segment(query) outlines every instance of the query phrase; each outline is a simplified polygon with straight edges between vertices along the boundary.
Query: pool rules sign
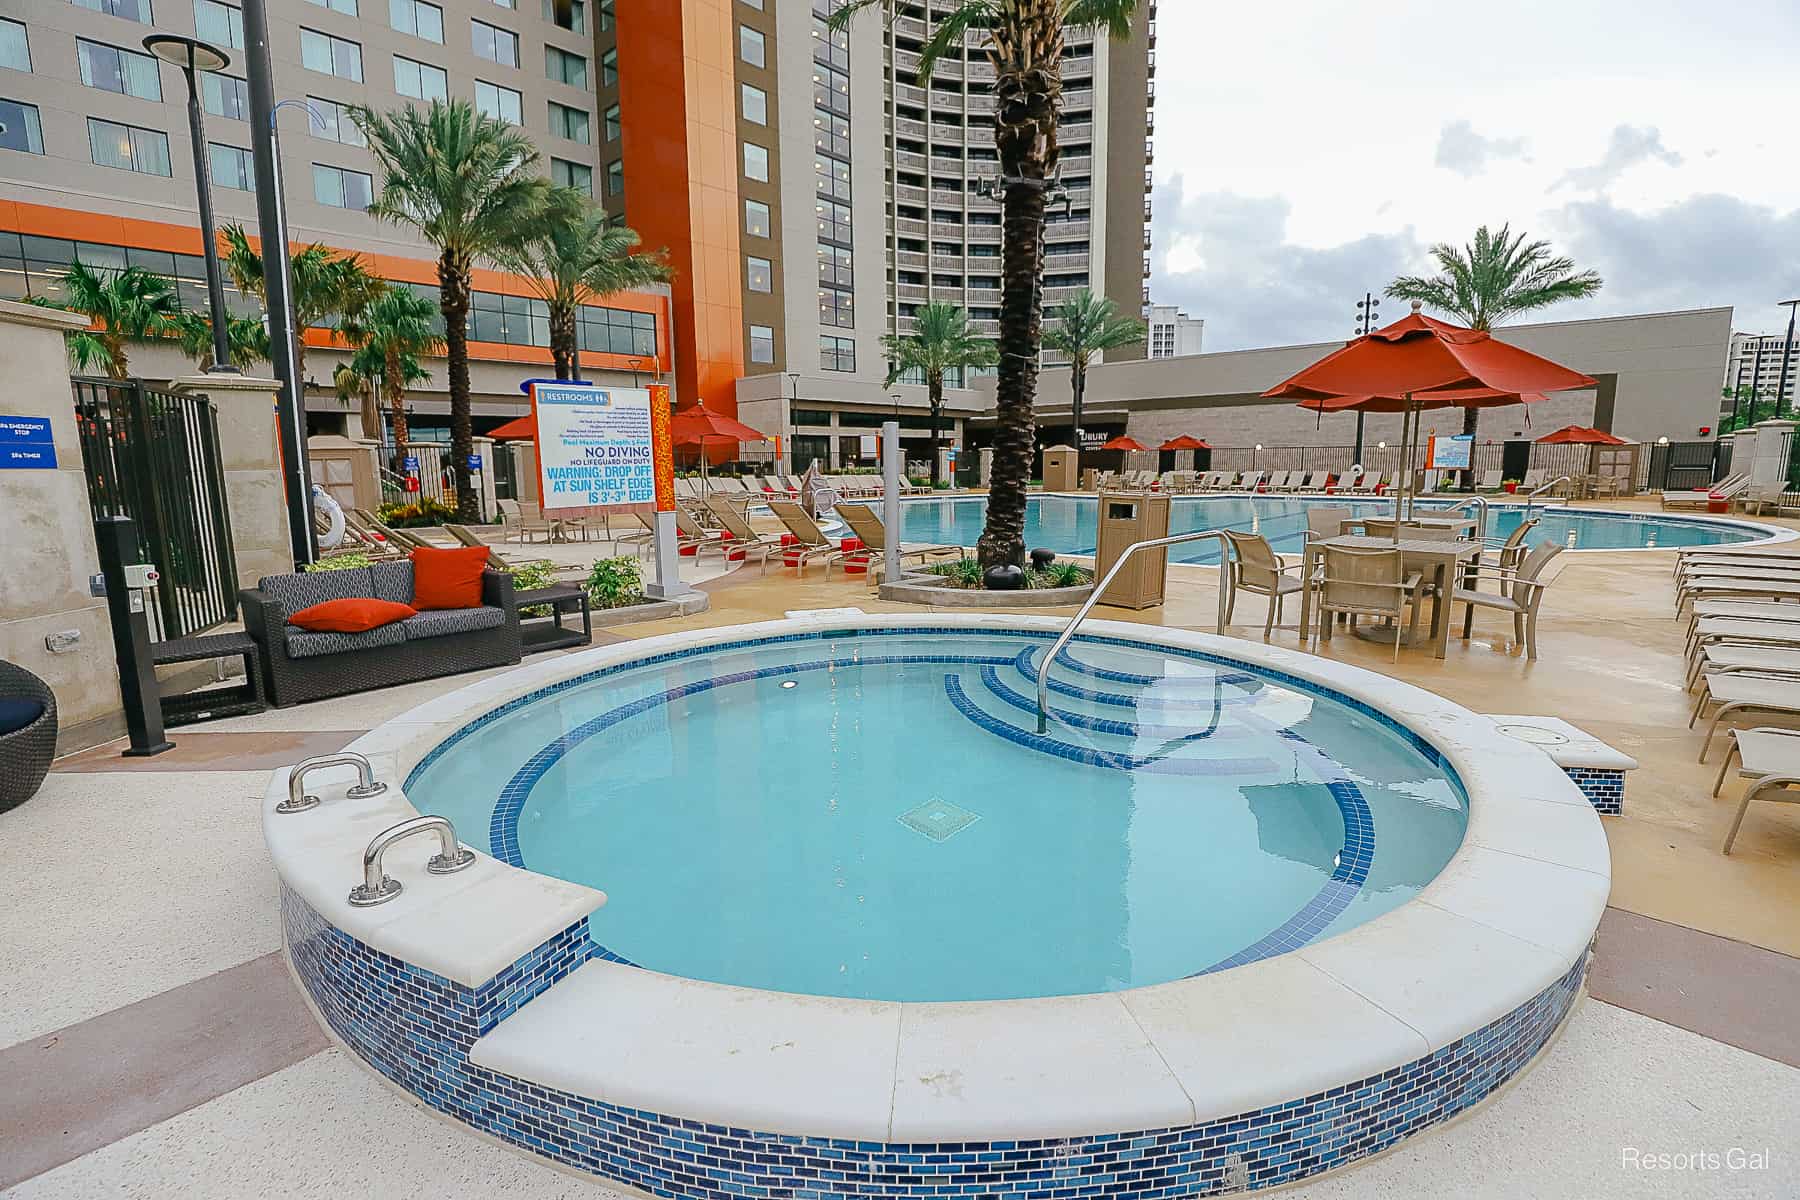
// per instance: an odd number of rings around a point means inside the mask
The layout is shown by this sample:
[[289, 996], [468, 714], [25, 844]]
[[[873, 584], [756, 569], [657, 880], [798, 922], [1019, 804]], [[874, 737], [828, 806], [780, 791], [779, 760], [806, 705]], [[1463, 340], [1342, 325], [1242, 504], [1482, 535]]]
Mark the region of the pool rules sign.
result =
[[649, 390], [541, 383], [531, 386], [536, 419], [541, 503], [545, 510], [654, 503], [656, 496], [651, 396]]

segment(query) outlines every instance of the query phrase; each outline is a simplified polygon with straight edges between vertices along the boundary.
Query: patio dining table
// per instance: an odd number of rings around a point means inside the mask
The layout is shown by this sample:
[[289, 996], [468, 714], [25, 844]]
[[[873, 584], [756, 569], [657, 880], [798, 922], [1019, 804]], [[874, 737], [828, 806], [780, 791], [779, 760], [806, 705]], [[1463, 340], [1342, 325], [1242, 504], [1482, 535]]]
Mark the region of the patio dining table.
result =
[[[1409, 525], [1422, 528], [1455, 530], [1460, 534], [1467, 534], [1476, 528], [1478, 521], [1474, 517], [1414, 514], [1401, 522], [1402, 534]], [[1391, 524], [1393, 517], [1389, 514], [1367, 514], [1345, 518], [1340, 524], [1340, 533], [1347, 535], [1363, 529], [1366, 521], [1372, 520]]]
[[[1360, 550], [1400, 550], [1406, 571], [1417, 570], [1435, 585], [1431, 631], [1435, 658], [1444, 659], [1447, 653], [1451, 583], [1460, 565], [1475, 559], [1483, 551], [1480, 542], [1464, 540], [1446, 540], [1402, 537], [1397, 543], [1392, 538], [1361, 535], [1344, 535], [1334, 538], [1310, 540], [1305, 548], [1301, 578], [1308, 582], [1302, 593], [1300, 624], [1303, 640], [1309, 627], [1312, 603], [1312, 580], [1316, 565], [1326, 546]], [[1393, 636], [1404, 638], [1406, 631], [1396, 628]]]

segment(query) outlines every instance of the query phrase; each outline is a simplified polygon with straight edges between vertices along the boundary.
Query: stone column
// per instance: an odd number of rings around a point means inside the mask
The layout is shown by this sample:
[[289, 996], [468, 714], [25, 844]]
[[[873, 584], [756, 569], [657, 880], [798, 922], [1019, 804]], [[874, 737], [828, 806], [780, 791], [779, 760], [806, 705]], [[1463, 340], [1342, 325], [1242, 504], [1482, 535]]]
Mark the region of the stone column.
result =
[[[86, 317], [0, 299], [0, 379], [0, 433], [15, 449], [32, 444], [0, 460], [0, 510], [7, 524], [0, 536], [0, 657], [42, 677], [56, 696], [59, 722], [58, 754], [73, 752], [123, 736], [125, 725], [105, 599], [91, 596], [89, 579], [99, 572], [92, 513], [69, 379], [65, 332], [87, 328]], [[48, 421], [51, 445], [47, 451], [35, 437], [40, 421]]]
[[1739, 429], [1731, 435], [1731, 450], [1726, 475], [1748, 474], [1751, 470], [1755, 455], [1756, 432], [1754, 428]]
[[979, 465], [979, 485], [984, 488], [991, 485], [992, 464], [994, 453], [992, 448], [982, 448], [980, 452]]
[[1771, 485], [1786, 479], [1791, 440], [1796, 426], [1795, 420], [1773, 419], [1757, 423], [1755, 427], [1755, 454], [1751, 470], [1751, 485]]
[[217, 413], [219, 445], [239, 586], [252, 587], [264, 576], [292, 573], [294, 566], [282, 482], [275, 400], [280, 385], [275, 379], [218, 372], [173, 379], [174, 388], [210, 397]]
[[477, 482], [482, 499], [482, 508], [488, 522], [493, 523], [498, 521], [497, 497], [495, 487], [495, 456], [500, 447], [490, 437], [473, 437], [473, 453], [479, 457], [482, 463], [482, 469]]

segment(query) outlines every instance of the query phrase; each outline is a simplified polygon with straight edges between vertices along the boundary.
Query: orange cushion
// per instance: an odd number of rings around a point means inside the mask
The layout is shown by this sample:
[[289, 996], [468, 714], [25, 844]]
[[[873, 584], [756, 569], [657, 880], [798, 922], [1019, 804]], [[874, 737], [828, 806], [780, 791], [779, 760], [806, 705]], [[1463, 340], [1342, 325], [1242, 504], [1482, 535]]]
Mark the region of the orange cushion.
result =
[[288, 623], [313, 632], [364, 632], [418, 614], [412, 606], [397, 602], [365, 597], [354, 597], [323, 602], [298, 611], [288, 618]]
[[415, 548], [412, 552], [414, 591], [413, 607], [420, 611], [479, 607], [482, 603], [481, 580], [489, 555], [488, 547], [482, 546], [449, 549]]

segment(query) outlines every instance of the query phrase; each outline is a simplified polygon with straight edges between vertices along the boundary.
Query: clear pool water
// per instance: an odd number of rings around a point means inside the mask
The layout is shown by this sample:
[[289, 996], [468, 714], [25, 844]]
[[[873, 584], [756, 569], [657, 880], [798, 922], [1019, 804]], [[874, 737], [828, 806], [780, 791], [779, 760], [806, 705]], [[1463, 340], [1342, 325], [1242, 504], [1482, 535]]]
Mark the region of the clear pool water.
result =
[[1032, 674], [1048, 640], [986, 631], [852, 632], [746, 644], [618, 670], [515, 707], [460, 735], [413, 775], [407, 795], [420, 810], [450, 816], [463, 840], [531, 870], [603, 888], [610, 900], [590, 921], [594, 940], [619, 959], [675, 975], [787, 992], [906, 1001], [955, 1001], [1101, 992], [1163, 982], [1280, 953], [1370, 919], [1412, 897], [1453, 856], [1466, 828], [1466, 798], [1452, 772], [1412, 738], [1363, 709], [1287, 679], [1140, 646], [1078, 639], [1053, 669], [1055, 718], [1046, 736], [1035, 735]]
[[[1541, 521], [1528, 537], [1531, 542], [1552, 541], [1573, 549], [1645, 549], [1733, 543], [1759, 539], [1763, 534], [1746, 527], [1669, 517], [1536, 508], [1533, 513]], [[1392, 499], [1246, 497], [1174, 497], [1171, 509], [1171, 533], [1224, 528], [1263, 534], [1278, 552], [1298, 553], [1302, 548], [1308, 506], [1323, 505], [1382, 515], [1393, 512]], [[1077, 555], [1092, 555], [1096, 543], [1097, 507], [1094, 497], [1033, 496], [1028, 503], [1026, 545]], [[974, 546], [985, 522], [985, 497], [968, 498], [912, 501], [902, 505], [902, 534], [907, 542]], [[1490, 537], [1506, 537], [1524, 520], [1524, 505], [1494, 505], [1490, 510]], [[1216, 538], [1170, 550], [1174, 562], [1217, 563]], [[1446, 507], [1455, 501], [1423, 501], [1421, 507]]]

